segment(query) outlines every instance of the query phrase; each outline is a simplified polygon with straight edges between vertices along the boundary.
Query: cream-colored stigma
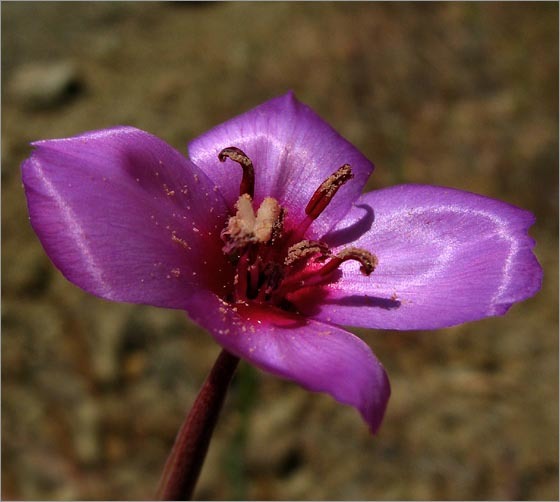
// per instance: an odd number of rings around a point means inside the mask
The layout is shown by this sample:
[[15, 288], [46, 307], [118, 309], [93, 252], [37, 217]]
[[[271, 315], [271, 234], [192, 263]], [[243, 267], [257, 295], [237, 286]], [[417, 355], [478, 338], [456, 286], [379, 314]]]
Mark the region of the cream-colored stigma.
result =
[[264, 199], [255, 215], [251, 197], [247, 194], [243, 194], [239, 198], [236, 204], [236, 215], [229, 218], [227, 229], [225, 234], [229, 240], [234, 242], [236, 247], [240, 247], [248, 243], [261, 243], [266, 244], [271, 240], [274, 227], [281, 215], [281, 208], [276, 199], [269, 197]]
[[255, 237], [259, 242], [266, 243], [270, 241], [272, 237], [272, 233], [275, 225], [279, 220], [281, 213], [281, 208], [276, 199], [270, 197], [266, 197], [261, 204], [257, 212], [254, 230]]
[[256, 220], [252, 204], [252, 198], [247, 194], [243, 194], [239, 198], [236, 204], [236, 215], [229, 218], [227, 232], [230, 237], [235, 240], [242, 239], [249, 239], [252, 235]]

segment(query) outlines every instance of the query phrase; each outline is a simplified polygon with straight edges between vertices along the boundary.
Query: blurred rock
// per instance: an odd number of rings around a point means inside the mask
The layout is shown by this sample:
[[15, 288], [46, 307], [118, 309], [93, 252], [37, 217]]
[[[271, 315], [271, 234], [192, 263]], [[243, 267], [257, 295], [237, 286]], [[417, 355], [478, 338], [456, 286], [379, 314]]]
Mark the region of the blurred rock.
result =
[[83, 89], [83, 83], [74, 64], [68, 61], [55, 61], [51, 62], [39, 62], [26, 64], [15, 71], [8, 85], [9, 94], [27, 109], [35, 109], [55, 107], [71, 100]]

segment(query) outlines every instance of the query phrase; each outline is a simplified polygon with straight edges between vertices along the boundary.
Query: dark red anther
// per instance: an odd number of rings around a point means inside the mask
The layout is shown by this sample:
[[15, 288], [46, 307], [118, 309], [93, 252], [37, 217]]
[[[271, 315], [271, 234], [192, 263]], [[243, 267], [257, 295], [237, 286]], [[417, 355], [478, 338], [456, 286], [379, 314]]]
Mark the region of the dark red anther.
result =
[[346, 164], [341, 167], [324, 181], [315, 192], [311, 198], [305, 209], [306, 214], [313, 220], [317, 218], [324, 210], [328, 205], [340, 187], [353, 177], [353, 176], [350, 164]]
[[227, 147], [218, 154], [218, 157], [221, 162], [225, 162], [226, 158], [227, 158], [240, 164], [243, 170], [243, 175], [240, 187], [240, 195], [247, 194], [252, 198], [254, 197], [254, 193], [255, 177], [253, 164], [249, 157], [240, 149], [236, 147]]

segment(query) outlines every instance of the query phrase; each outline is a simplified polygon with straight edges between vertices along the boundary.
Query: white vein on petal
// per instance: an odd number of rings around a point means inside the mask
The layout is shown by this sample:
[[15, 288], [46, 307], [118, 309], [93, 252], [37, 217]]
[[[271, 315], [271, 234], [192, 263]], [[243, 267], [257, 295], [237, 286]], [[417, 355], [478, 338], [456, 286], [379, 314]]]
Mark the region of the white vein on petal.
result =
[[[513, 234], [517, 231], [511, 228], [520, 220], [501, 216], [492, 211], [470, 208], [468, 214], [483, 219], [492, 224], [494, 230], [485, 232], [484, 237], [498, 236], [503, 243], [508, 245], [508, 252], [501, 269], [502, 279], [489, 301], [489, 306], [495, 314], [505, 304], [511, 304], [513, 300], [509, 300], [503, 296], [509, 289], [513, 278], [512, 274], [518, 254], [526, 247], [528, 236], [524, 235], [520, 238]], [[407, 274], [397, 274], [402, 278], [398, 279], [395, 273], [388, 275], [396, 282], [392, 285], [397, 289], [421, 286], [430, 278], [442, 277], [446, 270], [451, 271], [455, 260], [456, 248], [453, 243], [459, 241], [454, 235], [448, 234], [441, 240], [443, 244], [435, 262], [418, 277], [414, 278]], [[411, 215], [422, 216], [426, 214], [435, 215], [457, 214], [457, 207], [451, 204], [443, 206], [425, 206], [409, 208], [407, 212]], [[341, 265], [344, 276], [355, 284], [367, 283], [367, 279], [358, 273], [358, 265], [348, 262]], [[346, 291], [349, 283], [335, 283], [330, 286], [332, 290]], [[430, 241], [429, 235], [439, 236], [436, 230], [420, 234], [422, 242]], [[383, 277], [383, 257], [380, 255], [380, 264], [377, 271], [377, 277]], [[378, 289], [375, 284], [370, 287], [373, 292]], [[360, 245], [361, 239], [357, 239], [356, 245]], [[413, 228], [416, 234], [419, 228]], [[389, 285], [385, 281], [384, 286]], [[517, 211], [521, 210], [511, 207]], [[375, 249], [370, 250], [375, 253]]]
[[88, 247], [85, 243], [87, 239], [86, 234], [73, 210], [66, 202], [45, 174], [40, 163], [34, 159], [31, 159], [49, 195], [60, 209], [63, 221], [67, 224], [67, 230], [71, 235], [76, 245], [78, 250], [82, 256], [86, 271], [93, 277], [98, 284], [102, 285], [103, 290], [96, 292], [100, 295], [109, 297], [113, 296], [113, 290], [103, 277], [103, 268], [98, 264], [96, 259], [90, 251]]

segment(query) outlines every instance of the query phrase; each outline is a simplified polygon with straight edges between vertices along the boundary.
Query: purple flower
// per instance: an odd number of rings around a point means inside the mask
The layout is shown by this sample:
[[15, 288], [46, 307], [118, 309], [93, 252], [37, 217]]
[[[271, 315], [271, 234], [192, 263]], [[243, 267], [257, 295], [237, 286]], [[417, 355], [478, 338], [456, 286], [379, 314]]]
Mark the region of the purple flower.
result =
[[454, 189], [419, 185], [401, 185], [360, 195], [374, 165], [290, 92], [220, 125], [190, 143], [188, 159], [158, 138], [132, 127], [118, 127], [64, 139], [40, 141], [22, 169], [31, 222], [50, 258], [68, 279], [90, 293], [109, 299], [185, 310], [227, 350], [266, 371], [295, 382], [312, 391], [327, 392], [340, 402], [358, 408], [373, 433], [380, 426], [390, 392], [389, 382], [381, 364], [362, 340], [336, 325], [402, 330], [439, 328], [505, 313], [511, 305], [537, 293], [543, 273], [532, 251], [535, 242], [526, 234], [535, 219], [531, 213], [498, 201]]

